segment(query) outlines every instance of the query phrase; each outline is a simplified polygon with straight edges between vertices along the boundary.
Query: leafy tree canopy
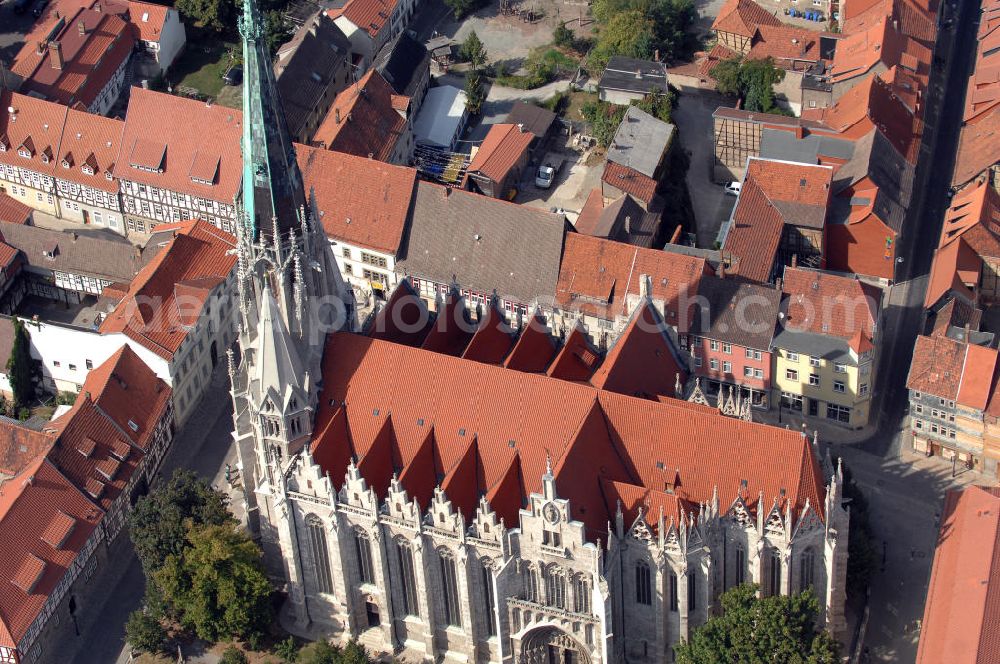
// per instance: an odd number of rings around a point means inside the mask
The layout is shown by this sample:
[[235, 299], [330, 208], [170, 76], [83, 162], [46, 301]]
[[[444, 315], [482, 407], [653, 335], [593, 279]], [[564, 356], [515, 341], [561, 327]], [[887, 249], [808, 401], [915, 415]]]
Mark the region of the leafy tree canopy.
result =
[[465, 91], [467, 96], [466, 107], [470, 114], [475, 115], [480, 113], [486, 98], [486, 94], [483, 87], [481, 75], [476, 71], [470, 71], [466, 78]]
[[197, 25], [218, 32], [222, 32], [233, 25], [237, 5], [231, 0], [176, 0], [175, 7], [180, 14]]
[[175, 471], [170, 481], [149, 495], [139, 500], [128, 519], [130, 536], [147, 576], [163, 565], [168, 556], [180, 554], [187, 545], [187, 522], [197, 525], [220, 525], [234, 522], [227, 509], [226, 498], [223, 494], [211, 488], [207, 481], [196, 476], [192, 471], [180, 469]]
[[164, 644], [166, 637], [166, 632], [158, 619], [154, 616], [141, 610], [136, 610], [130, 614], [125, 626], [125, 633], [126, 641], [133, 649], [147, 653], [155, 653], [160, 651]]
[[771, 58], [764, 59], [746, 60], [737, 57], [720, 62], [712, 68], [710, 73], [716, 81], [716, 88], [720, 93], [743, 98], [743, 108], [749, 111], [784, 114], [786, 112], [776, 105], [773, 87], [784, 79], [785, 72], [775, 66]]
[[342, 649], [323, 641], [319, 641], [310, 644], [301, 649], [298, 654], [297, 664], [368, 664], [375, 661], [368, 654], [364, 648], [355, 641], [351, 641]]
[[555, 45], [564, 48], [572, 48], [575, 42], [575, 35], [573, 30], [569, 29], [564, 21], [561, 20], [553, 32], [553, 41]]
[[713, 618], [692, 632], [690, 640], [675, 647], [678, 664], [715, 664], [719, 662], [737, 662], [745, 664], [834, 664], [838, 662], [837, 645], [830, 634], [817, 626], [819, 606], [814, 593], [810, 590], [797, 595], [760, 598], [756, 596], [757, 586], [749, 584], [736, 587], [721, 596], [722, 614]]
[[35, 399], [37, 386], [41, 379], [41, 369], [38, 361], [31, 356], [30, 347], [30, 337], [27, 329], [21, 319], [13, 318], [14, 336], [11, 353], [6, 366], [13, 394], [16, 409], [21, 409], [30, 405]]
[[186, 538], [189, 544], [181, 553], [169, 555], [161, 568], [152, 573], [154, 581], [161, 590], [166, 601], [178, 616], [182, 625], [193, 630], [199, 638], [214, 642], [224, 638], [245, 637], [265, 629], [272, 619], [271, 586], [264, 572], [260, 550], [244, 532], [238, 531], [230, 521], [223, 525], [190, 526]]
[[598, 36], [597, 41], [589, 57], [588, 66], [592, 71], [603, 71], [612, 56], [622, 56], [643, 59], [648, 59], [653, 54], [655, 39], [654, 22], [639, 10], [629, 10], [617, 14], [611, 17]]
[[461, 59], [469, 62], [473, 70], [480, 70], [487, 61], [487, 52], [485, 47], [475, 30], [472, 30], [460, 47], [459, 52]]
[[[610, 26], [616, 16], [626, 12], [636, 11], [646, 18], [652, 21], [652, 33], [650, 55], [654, 49], [659, 49], [662, 58], [669, 61], [679, 59], [695, 49], [696, 41], [692, 29], [697, 19], [697, 13], [693, 0], [593, 0], [592, 11], [594, 18], [603, 25]], [[609, 55], [628, 55], [625, 53], [612, 53]]]
[[[605, 147], [610, 144], [629, 107], [602, 101], [597, 101], [584, 104], [580, 111], [588, 122], [592, 134], [600, 145]], [[664, 92], [654, 92], [637, 101], [632, 101], [633, 105], [665, 122], [671, 122], [672, 110], [676, 102], [676, 93], [671, 90]]]
[[224, 650], [221, 659], [221, 664], [249, 664], [249, 660], [246, 654], [235, 646], [231, 645]]

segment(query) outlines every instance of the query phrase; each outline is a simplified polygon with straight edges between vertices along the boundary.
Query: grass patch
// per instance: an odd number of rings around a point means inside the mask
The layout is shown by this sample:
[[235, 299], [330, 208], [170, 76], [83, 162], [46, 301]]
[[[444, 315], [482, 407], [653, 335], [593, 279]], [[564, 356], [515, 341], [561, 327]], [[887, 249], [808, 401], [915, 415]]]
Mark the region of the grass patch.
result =
[[582, 112], [582, 108], [589, 103], [595, 103], [598, 99], [597, 93], [593, 93], [581, 91], [571, 91], [568, 96], [565, 108], [565, 116], [571, 120], [578, 121], [585, 120]]
[[519, 89], [530, 90], [544, 86], [557, 78], [562, 71], [575, 70], [578, 65], [577, 61], [552, 46], [543, 46], [534, 49], [530, 52], [524, 63], [524, 68], [527, 73], [522, 75], [506, 73], [502, 67], [497, 72], [496, 81], [498, 85]]
[[214, 39], [206, 38], [188, 42], [188, 46], [172, 67], [171, 78], [175, 89], [181, 87], [191, 88], [208, 97], [216, 97], [225, 85], [221, 77], [235, 60], [232, 54], [236, 52], [237, 45], [215, 37]]

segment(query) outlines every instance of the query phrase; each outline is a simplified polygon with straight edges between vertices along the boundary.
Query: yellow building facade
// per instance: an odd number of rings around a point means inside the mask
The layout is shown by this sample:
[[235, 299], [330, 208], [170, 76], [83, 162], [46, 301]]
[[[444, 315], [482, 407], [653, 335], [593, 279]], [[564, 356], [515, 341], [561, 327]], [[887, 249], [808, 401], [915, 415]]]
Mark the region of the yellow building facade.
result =
[[[809, 344], [815, 335], [794, 335], [799, 343], [788, 342], [783, 348], [780, 343], [783, 333], [776, 337], [772, 376], [776, 398], [780, 400], [781, 408], [817, 421], [826, 421], [854, 429], [863, 427], [868, 423], [874, 374], [873, 350], [857, 353], [848, 347], [848, 343], [838, 339], [825, 338], [826, 343]], [[839, 345], [843, 350], [834, 349]]]

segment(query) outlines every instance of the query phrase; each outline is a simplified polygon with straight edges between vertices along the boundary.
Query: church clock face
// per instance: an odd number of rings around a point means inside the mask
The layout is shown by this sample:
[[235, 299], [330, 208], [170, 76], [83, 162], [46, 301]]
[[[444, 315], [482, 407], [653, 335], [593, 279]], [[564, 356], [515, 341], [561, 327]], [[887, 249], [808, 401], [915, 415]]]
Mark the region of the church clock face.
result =
[[558, 524], [560, 520], [560, 514], [558, 508], [552, 503], [548, 503], [543, 509], [543, 515], [547, 523], [554, 525]]

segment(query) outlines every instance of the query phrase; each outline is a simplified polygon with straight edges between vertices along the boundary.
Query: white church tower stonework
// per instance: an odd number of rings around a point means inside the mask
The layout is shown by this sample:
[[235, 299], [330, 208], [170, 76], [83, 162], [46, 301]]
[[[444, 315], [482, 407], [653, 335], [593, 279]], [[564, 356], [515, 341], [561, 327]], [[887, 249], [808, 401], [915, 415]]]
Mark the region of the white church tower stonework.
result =
[[[845, 637], [844, 602], [849, 516], [842, 504], [842, 472], [819, 464], [814, 443], [801, 434], [722, 415], [713, 408], [676, 399], [649, 399], [509, 366], [509, 361], [481, 361], [354, 333], [353, 306], [307, 196], [280, 109], [254, 0], [246, 0], [241, 25], [245, 62], [242, 217], [238, 235], [240, 322], [238, 348], [229, 354], [237, 447], [244, 485], [248, 527], [259, 536], [271, 574], [283, 583], [298, 625], [335, 640], [358, 639], [369, 648], [411, 661], [515, 664], [673, 662], [673, 647], [718, 611], [718, 596], [740, 583], [758, 583], [763, 596], [813, 589], [820, 599], [823, 624], [839, 638]], [[545, 367], [530, 356], [555, 352], [546, 332], [489, 328], [484, 321], [475, 332], [482, 357], [502, 357], [516, 340], [520, 366]], [[403, 307], [415, 296], [405, 281], [389, 302]], [[586, 360], [586, 352], [570, 349], [560, 352], [563, 364]]]

